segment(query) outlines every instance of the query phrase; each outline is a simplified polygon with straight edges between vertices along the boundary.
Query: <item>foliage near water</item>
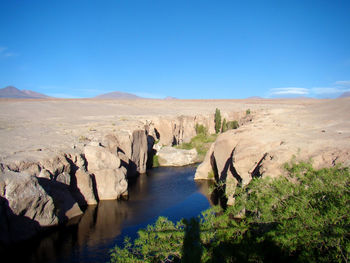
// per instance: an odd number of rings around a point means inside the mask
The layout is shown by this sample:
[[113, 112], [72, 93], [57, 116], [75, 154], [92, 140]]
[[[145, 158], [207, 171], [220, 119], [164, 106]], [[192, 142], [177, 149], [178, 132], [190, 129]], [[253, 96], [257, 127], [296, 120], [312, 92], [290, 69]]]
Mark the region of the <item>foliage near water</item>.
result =
[[[189, 220], [183, 220], [175, 224], [163, 217], [159, 217], [156, 223], [139, 232], [139, 237], [133, 242], [126, 240], [124, 248], [115, 247], [111, 252], [111, 262], [348, 262], [350, 258], [350, 176], [349, 169], [338, 167], [316, 170], [309, 163], [293, 163], [285, 166], [288, 176], [275, 179], [265, 178], [253, 179], [251, 183], [243, 188], [237, 188], [235, 195], [235, 204], [224, 211], [218, 207], [214, 207], [202, 213], [202, 217]], [[241, 215], [238, 219], [235, 215]]]
[[206, 133], [205, 134], [201, 133], [193, 137], [189, 143], [184, 143], [180, 145], [177, 145], [176, 148], [181, 149], [185, 149], [189, 150], [194, 148], [197, 150], [199, 162], [203, 160], [212, 143], [216, 140], [217, 136], [217, 134], [210, 134], [210, 135]]
[[159, 159], [158, 155], [154, 154], [153, 157], [152, 167], [155, 168], [155, 167], [159, 167]]

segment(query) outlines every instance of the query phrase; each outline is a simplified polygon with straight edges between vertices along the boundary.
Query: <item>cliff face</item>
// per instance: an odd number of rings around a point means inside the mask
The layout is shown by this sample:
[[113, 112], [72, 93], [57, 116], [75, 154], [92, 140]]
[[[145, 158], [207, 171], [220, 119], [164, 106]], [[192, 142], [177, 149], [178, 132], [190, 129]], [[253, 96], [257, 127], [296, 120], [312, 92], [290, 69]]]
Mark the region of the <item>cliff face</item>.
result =
[[[338, 101], [338, 105], [331, 102], [297, 111], [283, 110], [278, 110], [255, 112], [252, 122], [236, 130], [229, 131], [220, 135], [207, 154], [205, 160], [197, 169], [195, 179], [213, 179], [224, 184], [227, 197], [229, 205], [234, 203], [233, 193], [237, 185], [247, 185], [254, 177], [267, 176], [274, 177], [284, 175], [283, 164], [290, 161], [293, 155], [299, 161], [311, 161], [315, 168], [328, 167], [341, 163], [346, 166], [350, 166], [350, 101]], [[213, 173], [215, 178], [209, 178]]]

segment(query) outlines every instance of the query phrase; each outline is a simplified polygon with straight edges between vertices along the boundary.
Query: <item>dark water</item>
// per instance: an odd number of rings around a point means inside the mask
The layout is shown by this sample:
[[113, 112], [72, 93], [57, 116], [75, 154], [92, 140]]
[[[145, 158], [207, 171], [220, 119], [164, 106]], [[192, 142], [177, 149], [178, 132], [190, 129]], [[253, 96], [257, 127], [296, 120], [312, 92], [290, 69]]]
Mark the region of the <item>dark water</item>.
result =
[[11, 252], [13, 263], [17, 258], [25, 262], [107, 262], [109, 258], [109, 250], [117, 244], [122, 244], [125, 235], [135, 239], [137, 230], [155, 222], [158, 216], [165, 216], [174, 221], [199, 215], [204, 210], [210, 206], [207, 196], [208, 190], [208, 182], [194, 182], [195, 165], [177, 168], [167, 167], [155, 168], [146, 175], [142, 175], [129, 184], [129, 200], [102, 201], [96, 206], [90, 206], [81, 217], [74, 220], [68, 224], [37, 240], [31, 241], [30, 244], [25, 244], [18, 254]]

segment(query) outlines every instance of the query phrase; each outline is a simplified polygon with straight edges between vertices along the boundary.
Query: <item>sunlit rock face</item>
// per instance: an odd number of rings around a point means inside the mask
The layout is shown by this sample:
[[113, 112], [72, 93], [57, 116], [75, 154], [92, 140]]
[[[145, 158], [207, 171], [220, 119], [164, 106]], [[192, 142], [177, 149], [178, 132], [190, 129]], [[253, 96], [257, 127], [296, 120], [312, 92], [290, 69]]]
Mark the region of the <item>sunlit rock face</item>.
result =
[[291, 161], [294, 155], [295, 161], [310, 161], [315, 168], [329, 167], [339, 164], [350, 166], [350, 141], [348, 136], [350, 103], [346, 101], [339, 101], [337, 105], [330, 102], [296, 110], [288, 110], [278, 109], [255, 113], [253, 120], [236, 130], [228, 131], [220, 135], [207, 153], [204, 161], [198, 168], [195, 175], [195, 179], [213, 179], [225, 185], [225, 192], [228, 197], [228, 204], [234, 204], [233, 192], [238, 185], [247, 185], [255, 177], [267, 176], [272, 177], [285, 175], [284, 164]]
[[158, 152], [158, 157], [159, 165], [162, 166], [182, 166], [192, 164], [196, 162], [197, 160], [198, 155], [196, 149], [187, 150], [183, 149], [177, 149], [173, 147], [162, 147]]

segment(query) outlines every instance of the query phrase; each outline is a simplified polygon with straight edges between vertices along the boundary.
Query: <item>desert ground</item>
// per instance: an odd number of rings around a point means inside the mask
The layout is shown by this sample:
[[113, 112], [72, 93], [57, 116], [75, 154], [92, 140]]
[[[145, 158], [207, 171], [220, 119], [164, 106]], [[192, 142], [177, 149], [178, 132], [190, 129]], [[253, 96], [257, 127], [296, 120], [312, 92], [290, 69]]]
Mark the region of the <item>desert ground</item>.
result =
[[[213, 115], [217, 107], [224, 113], [244, 112], [248, 109], [252, 110], [253, 121], [261, 125], [274, 123], [293, 135], [293, 130], [304, 133], [304, 137], [308, 138], [307, 134], [315, 130], [319, 131], [318, 136], [335, 136], [341, 141], [350, 139], [350, 99], [327, 100], [305, 99], [268, 99], [225, 100], [126, 100], [68, 99], [47, 99], [39, 100], [17, 99], [1, 99], [0, 104], [0, 162], [9, 162], [13, 160], [22, 160], [34, 158], [42, 158], [51, 153], [64, 152], [76, 147], [82, 147], [86, 138], [98, 138], [107, 133], [115, 132], [137, 126], [157, 116], [166, 117], [204, 115]], [[274, 136], [267, 132], [265, 136]]]

